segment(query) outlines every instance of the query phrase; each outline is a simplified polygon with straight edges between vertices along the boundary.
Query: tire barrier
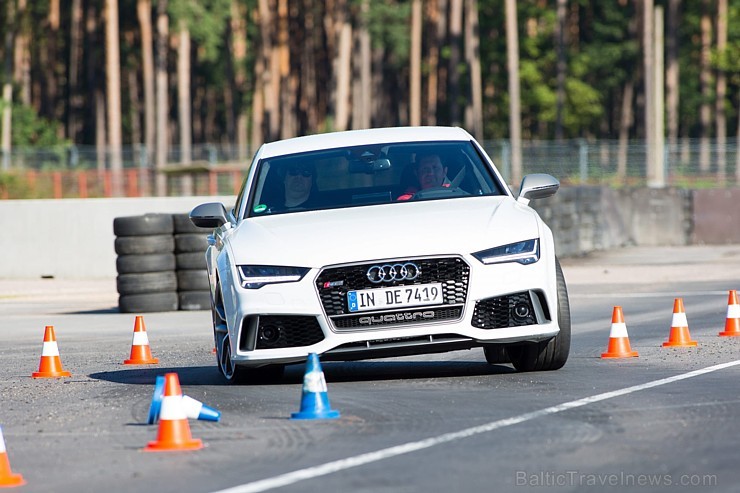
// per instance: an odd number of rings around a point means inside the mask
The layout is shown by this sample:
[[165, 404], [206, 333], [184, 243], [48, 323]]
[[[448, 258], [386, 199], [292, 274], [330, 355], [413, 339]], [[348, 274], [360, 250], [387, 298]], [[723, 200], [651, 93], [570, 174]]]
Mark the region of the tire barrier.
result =
[[114, 223], [117, 281], [119, 297], [119, 310], [126, 313], [186, 310], [207, 310], [211, 307], [210, 292], [205, 257], [205, 252], [208, 246], [207, 237], [212, 230], [193, 226], [188, 214], [150, 214], [115, 218]]
[[175, 248], [173, 217], [169, 214], [146, 214], [138, 216], [119, 217], [114, 219], [113, 226], [116, 237], [114, 247], [117, 254], [116, 264], [117, 274], [117, 288], [119, 295], [119, 310], [124, 313], [156, 312], [177, 310], [178, 306]]
[[205, 258], [205, 253], [208, 246], [207, 237], [213, 230], [196, 227], [190, 220], [188, 214], [174, 214], [173, 217], [178, 298], [180, 310], [203, 310], [210, 309], [210, 290]]

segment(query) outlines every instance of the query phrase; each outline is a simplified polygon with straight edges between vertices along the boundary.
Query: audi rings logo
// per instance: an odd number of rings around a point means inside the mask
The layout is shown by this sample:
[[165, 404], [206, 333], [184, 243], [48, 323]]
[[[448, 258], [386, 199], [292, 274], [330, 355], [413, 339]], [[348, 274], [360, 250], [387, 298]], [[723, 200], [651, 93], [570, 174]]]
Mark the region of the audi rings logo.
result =
[[399, 263], [395, 264], [376, 265], [369, 268], [366, 275], [370, 282], [376, 284], [384, 282], [388, 282], [408, 280], [413, 280], [418, 278], [421, 273], [421, 269], [414, 263], [408, 262], [403, 264]]

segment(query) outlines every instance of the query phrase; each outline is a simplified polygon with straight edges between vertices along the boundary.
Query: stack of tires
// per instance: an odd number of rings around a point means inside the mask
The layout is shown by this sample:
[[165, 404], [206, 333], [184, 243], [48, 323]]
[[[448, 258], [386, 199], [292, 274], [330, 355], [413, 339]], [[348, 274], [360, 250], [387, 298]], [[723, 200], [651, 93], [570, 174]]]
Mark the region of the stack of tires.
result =
[[177, 285], [177, 292], [180, 310], [203, 310], [210, 309], [210, 291], [205, 258], [205, 252], [208, 246], [207, 236], [212, 233], [212, 229], [200, 228], [195, 226], [190, 220], [188, 214], [173, 214]]
[[115, 249], [117, 256], [116, 264], [117, 270], [117, 287], [119, 295], [119, 310], [124, 313], [156, 312], [177, 310], [179, 305], [177, 289], [176, 262], [174, 253], [175, 245], [173, 234], [173, 218], [171, 214], [146, 214], [139, 216], [118, 217], [114, 219]]

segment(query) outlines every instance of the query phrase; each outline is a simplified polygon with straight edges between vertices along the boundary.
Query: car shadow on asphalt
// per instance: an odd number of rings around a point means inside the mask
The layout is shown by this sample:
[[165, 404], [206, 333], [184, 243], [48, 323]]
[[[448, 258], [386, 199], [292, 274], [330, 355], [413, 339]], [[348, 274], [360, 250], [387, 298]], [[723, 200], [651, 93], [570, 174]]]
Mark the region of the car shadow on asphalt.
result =
[[[514, 369], [507, 365], [492, 365], [485, 362], [471, 361], [371, 361], [337, 362], [321, 363], [327, 382], [342, 382], [365, 381], [426, 379], [483, 376], [489, 375], [515, 373]], [[298, 373], [286, 370], [284, 380], [297, 377], [299, 381], [303, 378], [303, 365], [292, 365], [289, 370], [297, 369]]]
[[[514, 369], [507, 365], [492, 365], [485, 362], [465, 361], [356, 361], [352, 362], [330, 362], [321, 364], [327, 382], [354, 382], [468, 377], [515, 373]], [[177, 373], [181, 385], [187, 386], [210, 385], [228, 385], [215, 366], [167, 367], [137, 367], [90, 374], [89, 378], [116, 383], [134, 385], [154, 385], [157, 376], [172, 372]], [[287, 365], [283, 377], [277, 380], [248, 382], [243, 385], [284, 385], [302, 383], [306, 365], [302, 364]]]
[[178, 374], [178, 378], [181, 385], [195, 386], [200, 385], [219, 385], [225, 383], [215, 366], [166, 367], [153, 366], [149, 367], [136, 367], [112, 371], [92, 373], [88, 376], [93, 379], [106, 381], [115, 383], [135, 385], [154, 385], [157, 376], [173, 372]]

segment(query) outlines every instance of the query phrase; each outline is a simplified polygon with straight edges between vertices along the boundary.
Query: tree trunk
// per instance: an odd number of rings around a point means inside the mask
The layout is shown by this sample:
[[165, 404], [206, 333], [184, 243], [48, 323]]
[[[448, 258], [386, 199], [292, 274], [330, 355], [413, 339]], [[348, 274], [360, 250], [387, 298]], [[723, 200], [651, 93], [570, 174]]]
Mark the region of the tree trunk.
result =
[[276, 63], [276, 58], [273, 52], [272, 33], [274, 29], [272, 22], [271, 6], [269, 0], [258, 0], [260, 32], [262, 65], [262, 83], [265, 121], [263, 138], [268, 142], [277, 139], [279, 128], [278, 88], [275, 83], [279, 84], [279, 68]]
[[[184, 20], [180, 20], [180, 27], [178, 35], [177, 64], [178, 109], [180, 152], [180, 162], [188, 164], [192, 163], [192, 126], [191, 85], [190, 79], [191, 65], [190, 57], [191, 47], [191, 41], [190, 32]], [[193, 177], [189, 174], [184, 174], [181, 181], [182, 193], [190, 197], [193, 193]]]
[[[727, 86], [727, 80], [724, 67], [721, 63], [717, 71], [716, 90], [716, 126], [718, 174], [719, 183], [723, 183], [726, 178], [726, 149], [727, 129], [726, 114], [725, 109]], [[717, 0], [717, 51], [720, 58], [724, 58], [726, 55], [728, 32], [728, 4], [727, 0]]]
[[69, 105], [67, 115], [67, 126], [66, 135], [73, 142], [77, 142], [78, 135], [81, 130], [81, 123], [79, 118], [84, 104], [80, 88], [80, 75], [83, 47], [83, 13], [82, 0], [72, 0], [71, 11], [70, 42], [70, 49], [68, 73], [68, 95]]
[[167, 0], [157, 0], [157, 14], [156, 27], [157, 31], [156, 52], [156, 148], [155, 156], [156, 180], [155, 188], [157, 196], [167, 196], [167, 184], [166, 177], [162, 170], [167, 164], [168, 140], [168, 114], [169, 110], [168, 91], [168, 63], [169, 21], [167, 11]]
[[337, 5], [338, 46], [335, 63], [336, 71], [335, 79], [336, 83], [335, 122], [335, 130], [342, 131], [348, 129], [349, 117], [349, 100], [351, 81], [351, 68], [352, 26], [348, 18], [348, 14], [346, 0], [341, 0]]
[[151, 162], [151, 159], [154, 154], [156, 134], [155, 85], [153, 44], [152, 21], [152, 7], [151, 0], [137, 0], [137, 15], [140, 28], [142, 64], [142, 76], [144, 99], [144, 143], [147, 155], [147, 162]]
[[27, 0], [18, 0], [17, 4], [16, 19], [15, 23], [18, 27], [15, 34], [14, 53], [13, 81], [20, 87], [20, 102], [24, 105], [31, 106], [32, 102], [31, 58], [29, 42], [30, 36], [30, 26], [28, 17]]
[[13, 57], [8, 54], [13, 53], [14, 43], [14, 35], [15, 9], [14, 2], [10, 1], [7, 5], [7, 21], [4, 44], [4, 50], [6, 54], [4, 65], [4, 80], [2, 94], [2, 114], [0, 122], [1, 129], [0, 140], [0, 149], [2, 160], [0, 167], [3, 171], [8, 171], [10, 167], [10, 155], [12, 143], [11, 137], [12, 133], [12, 87]]
[[463, 0], [451, 0], [449, 30], [450, 35], [449, 39], [450, 53], [448, 68], [450, 103], [450, 121], [453, 126], [457, 126], [461, 124], [459, 103], [460, 105], [459, 71], [458, 67], [461, 59], [460, 53], [460, 49], [462, 30]]
[[353, 92], [353, 107], [352, 116], [353, 120], [352, 129], [361, 129], [370, 128], [371, 122], [371, 97], [372, 93], [371, 76], [371, 43], [370, 36], [367, 25], [367, 18], [369, 7], [369, 0], [362, 0], [360, 7], [360, 12], [359, 27], [356, 31], [356, 37], [357, 49], [359, 56], [353, 57], [356, 63], [355, 72], [356, 73]]
[[710, 168], [709, 139], [711, 131], [711, 108], [710, 104], [711, 96], [711, 55], [712, 25], [710, 13], [711, 5], [711, 0], [702, 0], [701, 24], [701, 45], [700, 68], [700, 91], [702, 98], [702, 102], [700, 106], [700, 136], [699, 167], [702, 172], [708, 172]]
[[556, 97], [556, 111], [555, 134], [555, 139], [560, 141], [564, 138], [563, 119], [565, 96], [565, 84], [567, 67], [566, 54], [566, 45], [567, 41], [566, 30], [566, 24], [567, 0], [557, 0], [555, 31], [555, 40], [557, 51], [556, 80], [557, 80]]
[[236, 143], [238, 158], [241, 162], [247, 158], [247, 112], [243, 102], [243, 97], [247, 90], [247, 79], [245, 63], [247, 55], [247, 36], [245, 16], [238, 1], [232, 0], [231, 4], [230, 37], [234, 73], [232, 91], [235, 102], [233, 111], [236, 115]]
[[430, 0], [427, 4], [428, 27], [430, 27], [427, 37], [428, 51], [427, 64], [429, 68], [429, 73], [427, 79], [427, 91], [426, 112], [423, 119], [427, 125], [436, 125], [437, 114], [438, 88], [438, 77], [439, 55], [440, 44], [439, 21], [439, 5], [442, 1]]
[[296, 93], [298, 86], [295, 75], [291, 70], [290, 21], [288, 0], [278, 0], [278, 45], [279, 65], [280, 87], [280, 106], [281, 110], [280, 125], [280, 132], [281, 138], [289, 138], [296, 136], [296, 114], [297, 110], [296, 101], [297, 97]]
[[466, 60], [470, 68], [470, 90], [472, 105], [470, 106], [471, 110], [471, 121], [467, 125], [476, 139], [483, 140], [483, 124], [482, 83], [481, 68], [479, 48], [480, 43], [478, 29], [478, 0], [466, 0], [465, 46], [466, 54]]
[[[435, 124], [440, 118], [440, 108], [442, 108], [444, 119], [449, 124], [449, 112], [444, 113], [447, 108], [448, 100], [448, 79], [448, 66], [445, 64], [439, 64], [437, 74], [436, 98], [434, 107], [435, 109], [434, 114]], [[450, 0], [438, 0], [438, 10], [437, 27], [436, 31], [437, 37], [437, 46], [441, 49], [447, 45], [448, 18], [447, 13]]]
[[669, 0], [668, 4], [667, 17], [666, 56], [666, 91], [667, 113], [667, 129], [669, 148], [673, 153], [677, 147], [679, 124], [679, 65], [678, 56], [679, 16], [680, 0]]
[[417, 126], [421, 125], [421, 68], [422, 46], [422, 0], [412, 0], [411, 17], [411, 51], [409, 59], [410, 61], [409, 120], [410, 126]]
[[123, 182], [122, 142], [121, 107], [121, 85], [118, 11], [118, 0], [106, 0], [105, 20], [106, 26], [106, 102], [108, 110], [107, 116], [110, 158], [110, 167], [112, 174], [112, 193], [114, 197], [120, 197], [124, 195]]
[[646, 176], [650, 176], [653, 174], [652, 170], [655, 163], [654, 121], [655, 111], [653, 68], [654, 59], [653, 48], [653, 32], [654, 22], [653, 18], [654, 8], [653, 0], [643, 0], [643, 37], [642, 41], [643, 53], [644, 98], [645, 102], [645, 109], [644, 120], [646, 147], [646, 164], [645, 168]]
[[505, 0], [507, 52], [507, 63], [509, 78], [508, 84], [510, 103], [510, 113], [509, 117], [510, 125], [511, 160], [511, 173], [510, 182], [518, 185], [522, 178], [521, 135], [521, 113], [519, 70], [519, 51], [516, 0]]
[[629, 132], [633, 122], [633, 118], [632, 107], [634, 95], [634, 79], [630, 78], [624, 85], [620, 115], [619, 136], [617, 167], [617, 176], [623, 183], [627, 175], [627, 149], [629, 142]]

